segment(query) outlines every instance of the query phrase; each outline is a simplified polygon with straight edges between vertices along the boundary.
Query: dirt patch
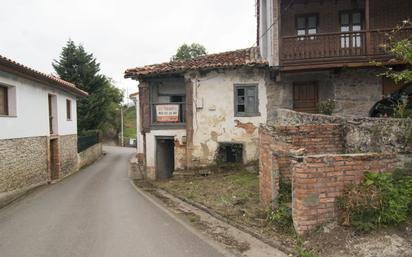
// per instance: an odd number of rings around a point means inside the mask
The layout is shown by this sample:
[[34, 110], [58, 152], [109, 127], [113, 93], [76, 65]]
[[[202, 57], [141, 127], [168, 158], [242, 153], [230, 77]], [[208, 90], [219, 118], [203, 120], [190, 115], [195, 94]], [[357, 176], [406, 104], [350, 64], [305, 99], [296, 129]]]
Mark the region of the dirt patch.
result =
[[263, 209], [259, 202], [258, 179], [258, 174], [245, 170], [241, 170], [236, 172], [228, 172], [217, 174], [213, 174], [206, 176], [194, 176], [153, 182], [155, 186], [163, 189], [177, 196], [200, 204], [233, 222], [241, 226], [245, 226], [256, 234], [261, 235], [265, 238], [281, 244], [288, 248], [296, 243], [295, 239], [293, 234], [285, 233], [269, 223], [267, 219], [267, 210]]
[[366, 257], [408, 257], [412, 256], [412, 217], [406, 223], [398, 227], [385, 228], [368, 234], [360, 234], [350, 228], [339, 226], [335, 224], [330, 224], [311, 234], [306, 238], [305, 245], [306, 247], [311, 249], [320, 257], [349, 257], [353, 256]]
[[[258, 177], [256, 173], [241, 170], [236, 172], [229, 172], [206, 175], [198, 175], [153, 182], [153, 186], [160, 188], [176, 196], [201, 205], [236, 224], [261, 237], [290, 249], [299, 244], [302, 238], [298, 239], [294, 233], [285, 231], [270, 223], [267, 219], [268, 210], [263, 209], [259, 202]], [[339, 226], [334, 223], [321, 228], [304, 237], [302, 247], [315, 255], [299, 255], [303, 256], [334, 257], [408, 257], [412, 256], [412, 217], [408, 222], [398, 227], [388, 228], [369, 234], [359, 234], [350, 228]], [[191, 214], [182, 214], [187, 216], [192, 224], [211, 235], [215, 240], [240, 251], [246, 251], [249, 247], [247, 243], [237, 241], [227, 234], [224, 229], [213, 228]], [[171, 204], [166, 200], [166, 204]]]

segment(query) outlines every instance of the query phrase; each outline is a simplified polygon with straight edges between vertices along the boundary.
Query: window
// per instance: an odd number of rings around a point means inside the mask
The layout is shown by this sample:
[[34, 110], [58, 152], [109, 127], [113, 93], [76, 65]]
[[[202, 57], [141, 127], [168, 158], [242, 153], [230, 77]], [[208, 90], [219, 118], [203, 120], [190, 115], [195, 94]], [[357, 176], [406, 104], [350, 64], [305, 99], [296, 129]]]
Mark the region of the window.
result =
[[258, 90], [256, 85], [235, 85], [235, 116], [257, 116], [259, 115], [258, 106]]
[[350, 33], [346, 34], [342, 34], [341, 39], [341, 48], [358, 48], [362, 46], [362, 41], [361, 34], [359, 33], [352, 33], [354, 32], [363, 30], [362, 29], [362, 15], [360, 11], [352, 11], [350, 12], [342, 12], [340, 16], [341, 32], [352, 32]]
[[71, 120], [72, 116], [71, 118], [71, 100], [67, 99], [66, 100], [66, 114], [67, 120]]
[[8, 104], [8, 88], [3, 86], [0, 86], [0, 115], [9, 115]]
[[[318, 17], [315, 13], [310, 15], [306, 15], [298, 16], [296, 19], [296, 23], [297, 35], [300, 36], [304, 36], [316, 34], [318, 33]], [[300, 40], [304, 40], [304, 37], [301, 37]], [[314, 39], [314, 37], [310, 37], [310, 39]]]
[[216, 156], [216, 162], [219, 164], [241, 163], [242, 163], [243, 159], [243, 146], [242, 144], [232, 143], [219, 143]]
[[317, 82], [295, 82], [293, 85], [293, 109], [298, 112], [315, 113], [316, 113], [318, 102], [318, 89]]

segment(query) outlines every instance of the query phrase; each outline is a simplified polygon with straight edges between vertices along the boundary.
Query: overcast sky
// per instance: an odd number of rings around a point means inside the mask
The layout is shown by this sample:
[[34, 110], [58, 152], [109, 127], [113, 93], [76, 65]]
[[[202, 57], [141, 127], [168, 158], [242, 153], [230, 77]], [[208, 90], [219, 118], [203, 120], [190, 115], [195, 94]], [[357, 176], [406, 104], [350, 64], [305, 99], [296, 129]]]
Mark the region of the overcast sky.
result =
[[1, 30], [0, 45], [0, 54], [38, 70], [48, 73], [53, 73], [51, 62], [58, 57], [61, 49], [69, 38], [84, 45], [85, 49], [93, 54], [101, 64], [102, 73], [114, 79], [118, 87], [125, 89], [129, 93], [136, 91], [137, 82], [123, 79], [123, 72], [127, 68], [168, 61], [180, 44], [196, 42], [203, 44], [210, 53], [232, 50], [249, 47], [254, 44], [256, 36], [255, 0], [162, 0], [156, 1], [142, 0], [9, 0], [2, 2], [0, 13], [0, 26]]

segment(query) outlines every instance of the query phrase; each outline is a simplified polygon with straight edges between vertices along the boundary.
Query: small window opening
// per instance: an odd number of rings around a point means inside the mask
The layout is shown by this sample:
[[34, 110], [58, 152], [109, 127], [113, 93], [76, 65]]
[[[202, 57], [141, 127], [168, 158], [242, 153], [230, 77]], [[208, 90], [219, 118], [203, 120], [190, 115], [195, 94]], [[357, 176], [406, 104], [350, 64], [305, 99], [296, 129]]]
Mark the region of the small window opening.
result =
[[216, 160], [218, 164], [243, 163], [243, 146], [242, 144], [230, 143], [220, 143], [218, 148], [217, 151]]

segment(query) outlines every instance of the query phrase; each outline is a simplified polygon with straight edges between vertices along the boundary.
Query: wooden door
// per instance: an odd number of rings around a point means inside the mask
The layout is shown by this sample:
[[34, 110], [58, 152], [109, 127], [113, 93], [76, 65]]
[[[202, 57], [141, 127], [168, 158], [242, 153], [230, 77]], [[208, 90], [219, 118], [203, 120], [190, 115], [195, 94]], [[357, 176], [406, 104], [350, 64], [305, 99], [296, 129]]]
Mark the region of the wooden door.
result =
[[50, 146], [49, 152], [50, 156], [49, 168], [50, 170], [50, 176], [51, 180], [55, 180], [59, 178], [59, 159], [58, 144], [58, 140], [56, 139], [51, 139], [50, 142], [49, 146]]
[[298, 83], [294, 83], [293, 88], [293, 108], [294, 110], [299, 112], [316, 113], [317, 109], [318, 101], [318, 87], [316, 82], [300, 82]]

